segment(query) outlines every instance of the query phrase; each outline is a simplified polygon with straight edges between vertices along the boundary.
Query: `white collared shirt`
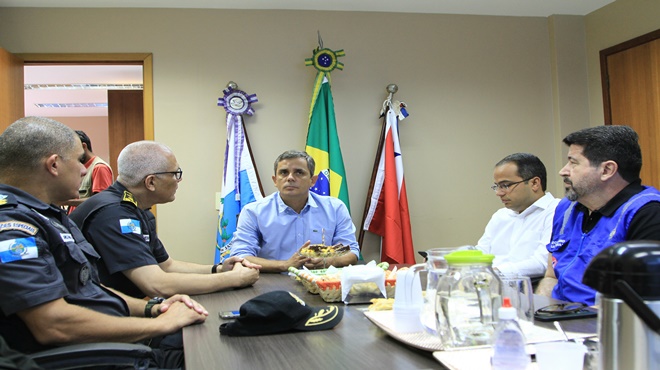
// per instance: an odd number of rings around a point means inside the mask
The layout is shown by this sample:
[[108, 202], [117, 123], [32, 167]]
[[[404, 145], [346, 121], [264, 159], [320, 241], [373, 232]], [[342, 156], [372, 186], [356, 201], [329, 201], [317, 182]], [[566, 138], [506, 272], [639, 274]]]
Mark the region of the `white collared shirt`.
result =
[[486, 253], [495, 254], [493, 266], [506, 275], [542, 276], [545, 272], [547, 267], [548, 252], [546, 246], [551, 238], [554, 210], [560, 200], [554, 197], [547, 191], [544, 196], [520, 213], [504, 208], [500, 209], [494, 213], [487, 225], [484, 234], [479, 240], [476, 247]]

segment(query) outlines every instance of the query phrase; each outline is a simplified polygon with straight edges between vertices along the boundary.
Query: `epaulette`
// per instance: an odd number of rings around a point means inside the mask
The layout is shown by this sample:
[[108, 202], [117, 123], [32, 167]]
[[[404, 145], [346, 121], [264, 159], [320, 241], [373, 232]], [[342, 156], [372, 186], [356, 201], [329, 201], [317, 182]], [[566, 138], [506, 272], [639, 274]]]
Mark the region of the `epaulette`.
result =
[[0, 207], [13, 206], [19, 205], [18, 204], [18, 202], [16, 198], [13, 194], [6, 194], [0, 193]]
[[123, 192], [122, 203], [128, 203], [132, 204], [136, 207], [138, 206], [137, 202], [134, 198], [132, 193], [126, 190]]

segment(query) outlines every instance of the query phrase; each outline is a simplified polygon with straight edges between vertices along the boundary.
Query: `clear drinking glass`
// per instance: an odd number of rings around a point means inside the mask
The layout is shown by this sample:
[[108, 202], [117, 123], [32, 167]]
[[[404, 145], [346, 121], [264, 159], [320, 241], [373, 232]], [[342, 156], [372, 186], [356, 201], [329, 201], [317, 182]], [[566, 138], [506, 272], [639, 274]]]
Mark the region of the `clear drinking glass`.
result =
[[534, 320], [534, 314], [533, 293], [531, 279], [527, 276], [518, 276], [509, 276], [501, 277], [502, 285], [502, 298], [509, 297], [511, 302], [511, 306], [517, 310], [519, 320], [533, 324]]
[[426, 251], [427, 255], [427, 258], [425, 270], [427, 271], [427, 277], [426, 292], [424, 296], [424, 300], [421, 315], [421, 320], [425, 330], [431, 334], [436, 335], [437, 333], [437, 325], [435, 315], [435, 304], [437, 287], [440, 277], [446, 273], [448, 266], [444, 256], [456, 250], [452, 248], [434, 248]]

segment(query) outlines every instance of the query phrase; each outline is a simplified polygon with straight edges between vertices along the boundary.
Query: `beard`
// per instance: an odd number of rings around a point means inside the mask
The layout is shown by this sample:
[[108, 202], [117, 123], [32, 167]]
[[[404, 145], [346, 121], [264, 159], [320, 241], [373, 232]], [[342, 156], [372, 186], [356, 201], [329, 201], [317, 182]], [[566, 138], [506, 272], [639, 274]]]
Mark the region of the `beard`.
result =
[[567, 199], [571, 201], [575, 201], [577, 200], [579, 196], [576, 191], [572, 188], [566, 188], [565, 191], [565, 195]]
[[593, 193], [598, 192], [598, 186], [596, 180], [587, 178], [581, 180], [578, 185], [574, 185], [573, 181], [567, 178], [564, 178], [564, 182], [567, 187], [565, 187], [565, 197], [571, 201], [576, 201], [580, 198], [583, 198], [588, 195]]
[[578, 199], [579, 195], [575, 188], [574, 189], [573, 184], [571, 180], [567, 178], [564, 178], [563, 182], [569, 187], [565, 187], [565, 195], [567, 199], [571, 201], [575, 201]]

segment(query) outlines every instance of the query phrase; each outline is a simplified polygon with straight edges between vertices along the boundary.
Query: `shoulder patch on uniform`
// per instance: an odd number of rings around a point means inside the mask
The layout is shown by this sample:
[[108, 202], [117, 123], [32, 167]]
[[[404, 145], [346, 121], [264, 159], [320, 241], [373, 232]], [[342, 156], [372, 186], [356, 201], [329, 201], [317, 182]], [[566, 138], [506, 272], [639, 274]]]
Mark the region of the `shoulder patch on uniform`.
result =
[[126, 190], [123, 192], [122, 202], [127, 202], [132, 204], [136, 206], [136, 207], [138, 206], [137, 202], [134, 198], [132, 193]]
[[39, 230], [39, 228], [31, 224], [26, 222], [10, 220], [11, 221], [0, 222], [0, 232], [10, 230], [16, 230], [23, 231], [31, 235], [35, 235]]
[[27, 238], [20, 238], [8, 240], [0, 242], [0, 262], [5, 263], [21, 260], [38, 258], [38, 250], [34, 236]]
[[122, 234], [128, 234], [130, 233], [141, 234], [140, 220], [130, 219], [120, 219], [119, 221]]
[[10, 194], [5, 193], [4, 194], [0, 194], [0, 207], [9, 206], [14, 206], [18, 204], [16, 197], [13, 194], [9, 193]]

